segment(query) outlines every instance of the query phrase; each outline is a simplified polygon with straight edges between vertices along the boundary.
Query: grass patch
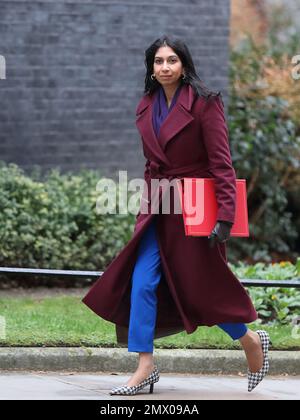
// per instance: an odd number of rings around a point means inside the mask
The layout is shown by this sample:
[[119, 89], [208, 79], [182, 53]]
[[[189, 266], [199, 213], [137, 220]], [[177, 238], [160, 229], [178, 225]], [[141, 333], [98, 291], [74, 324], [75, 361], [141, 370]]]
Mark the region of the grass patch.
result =
[[[0, 346], [42, 346], [46, 347], [55, 346], [79, 346], [102, 347], [117, 347], [115, 332], [115, 324], [102, 319], [96, 315], [81, 302], [81, 298], [62, 295], [58, 297], [36, 298], [0, 298], [0, 316], [5, 317], [6, 327], [6, 339], [0, 339]], [[154, 343], [156, 348], [204, 348], [237, 349], [241, 348], [238, 342], [234, 342], [221, 330], [217, 327], [199, 327], [192, 335], [185, 332], [164, 338], [156, 339]], [[270, 333], [273, 344], [273, 349], [282, 350], [300, 350], [300, 338], [292, 334], [292, 325], [263, 326], [255, 323], [249, 325], [251, 329], [264, 328]]]

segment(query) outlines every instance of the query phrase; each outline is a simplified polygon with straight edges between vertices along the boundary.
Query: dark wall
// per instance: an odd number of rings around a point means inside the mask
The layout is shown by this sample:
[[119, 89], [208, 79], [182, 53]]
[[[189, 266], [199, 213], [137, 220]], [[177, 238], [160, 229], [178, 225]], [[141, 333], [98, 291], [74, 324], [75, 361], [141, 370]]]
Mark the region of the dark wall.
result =
[[144, 159], [138, 133], [135, 124], [135, 108], [143, 92], [144, 74], [144, 50], [157, 38], [165, 33], [182, 37], [190, 49], [199, 75], [210, 88], [221, 90], [227, 104], [229, 15], [230, 11], [229, 0], [151, 1], [147, 0], [117, 1], [18, 0], [0, 1], [0, 53], [6, 59], [6, 80], [0, 80], [0, 160], [16, 163], [28, 170], [34, 165], [41, 165], [44, 170], [54, 167], [60, 167], [62, 171], [83, 168], [101, 169], [105, 176], [116, 176], [119, 170], [129, 170], [129, 176], [142, 176], [144, 165]]

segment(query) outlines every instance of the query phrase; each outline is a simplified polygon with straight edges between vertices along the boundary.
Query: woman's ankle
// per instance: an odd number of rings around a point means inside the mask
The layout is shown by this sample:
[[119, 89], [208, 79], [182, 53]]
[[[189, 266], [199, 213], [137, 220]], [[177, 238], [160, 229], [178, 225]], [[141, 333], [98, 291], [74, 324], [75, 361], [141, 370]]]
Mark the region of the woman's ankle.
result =
[[260, 340], [259, 335], [255, 332], [251, 330], [248, 329], [247, 333], [239, 340], [243, 348], [246, 350], [253, 347], [257, 346], [257, 344]]
[[154, 361], [153, 354], [151, 353], [140, 353], [139, 362], [138, 366], [139, 368], [143, 368], [147, 369], [155, 367], [154, 366]]

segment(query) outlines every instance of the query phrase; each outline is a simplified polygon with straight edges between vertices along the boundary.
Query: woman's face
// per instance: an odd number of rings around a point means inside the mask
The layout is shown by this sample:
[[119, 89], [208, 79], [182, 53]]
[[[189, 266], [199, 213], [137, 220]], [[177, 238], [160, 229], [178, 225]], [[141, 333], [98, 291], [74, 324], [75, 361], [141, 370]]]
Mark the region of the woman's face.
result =
[[[165, 46], [159, 48], [156, 52], [154, 59], [153, 68], [154, 73], [157, 80], [162, 86], [178, 85], [178, 82], [184, 73], [182, 63], [178, 55], [169, 46]], [[163, 77], [168, 76], [170, 77]]]

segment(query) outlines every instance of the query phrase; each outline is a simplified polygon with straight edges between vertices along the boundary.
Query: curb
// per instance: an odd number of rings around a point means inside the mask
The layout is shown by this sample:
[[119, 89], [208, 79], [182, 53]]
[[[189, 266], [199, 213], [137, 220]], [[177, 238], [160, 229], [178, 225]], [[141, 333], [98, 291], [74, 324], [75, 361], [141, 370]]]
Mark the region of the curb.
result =
[[[51, 347], [47, 348], [43, 347], [38, 348], [22, 347], [0, 347], [0, 370], [11, 371], [64, 371], [87, 372], [134, 372], [137, 366], [138, 353], [129, 352], [125, 349], [119, 348]], [[171, 373], [200, 374], [247, 374], [247, 362], [244, 352], [240, 350], [210, 350], [192, 349], [182, 350], [154, 349], [154, 360], [161, 372]], [[270, 365], [270, 374], [275, 375], [300, 375], [300, 351], [269, 351]]]

